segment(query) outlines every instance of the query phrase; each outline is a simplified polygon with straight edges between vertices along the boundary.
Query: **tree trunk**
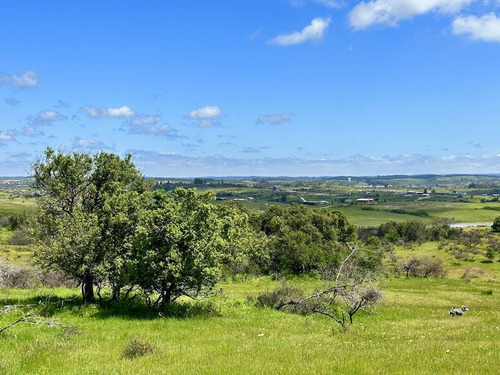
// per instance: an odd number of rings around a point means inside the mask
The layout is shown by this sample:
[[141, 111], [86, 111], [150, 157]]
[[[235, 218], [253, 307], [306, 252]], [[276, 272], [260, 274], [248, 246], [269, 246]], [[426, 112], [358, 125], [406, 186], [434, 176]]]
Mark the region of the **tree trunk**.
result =
[[120, 297], [121, 292], [121, 288], [118, 286], [114, 285], [112, 289], [112, 300], [114, 301], [118, 301]]
[[93, 281], [94, 279], [92, 274], [88, 271], [86, 271], [84, 275], [83, 281], [82, 284], [82, 296], [84, 304], [90, 304], [95, 303], [95, 299], [93, 286], [94, 282]]

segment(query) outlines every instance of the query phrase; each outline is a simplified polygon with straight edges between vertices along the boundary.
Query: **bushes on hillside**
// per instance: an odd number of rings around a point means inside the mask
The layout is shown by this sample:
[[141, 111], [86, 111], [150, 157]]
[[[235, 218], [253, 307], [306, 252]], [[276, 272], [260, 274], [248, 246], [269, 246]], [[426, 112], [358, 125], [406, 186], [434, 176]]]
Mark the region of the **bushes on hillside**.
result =
[[268, 267], [269, 271], [280, 273], [302, 273], [314, 271], [337, 265], [342, 254], [347, 251], [346, 244], [355, 240], [355, 230], [342, 213], [323, 210], [315, 210], [305, 206], [295, 204], [289, 207], [272, 206], [260, 214], [253, 220], [255, 229], [264, 234], [268, 240]]
[[420, 221], [405, 221], [400, 223], [392, 221], [384, 223], [377, 227], [370, 227], [358, 228], [358, 236], [360, 240], [365, 241], [371, 236], [375, 236], [387, 242], [394, 243], [408, 244], [415, 243], [422, 243], [428, 241], [438, 241], [442, 239], [451, 239], [456, 238], [461, 235], [462, 230], [458, 228], [450, 228], [448, 220], [442, 219], [434, 220], [431, 224], [426, 224]]
[[419, 258], [413, 257], [408, 259], [400, 261], [397, 266], [397, 270], [398, 274], [403, 274], [406, 278], [413, 277], [420, 277], [424, 278], [433, 277], [444, 277], [446, 273], [442, 265], [442, 260], [433, 258], [425, 257]]

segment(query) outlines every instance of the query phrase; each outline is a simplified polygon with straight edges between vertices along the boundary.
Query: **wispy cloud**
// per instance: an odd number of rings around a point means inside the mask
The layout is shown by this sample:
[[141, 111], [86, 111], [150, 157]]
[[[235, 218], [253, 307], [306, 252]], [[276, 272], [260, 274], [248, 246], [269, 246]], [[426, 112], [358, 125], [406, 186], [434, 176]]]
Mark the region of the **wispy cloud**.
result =
[[293, 7], [298, 8], [296, 7], [301, 7], [309, 3], [313, 3], [318, 4], [325, 6], [329, 8], [336, 9], [341, 7], [344, 5], [344, 1], [340, 0], [289, 0], [290, 5]]
[[261, 115], [256, 122], [258, 124], [281, 124], [292, 120], [293, 114], [289, 113], [281, 113], [279, 114], [273, 114]]
[[217, 122], [220, 117], [222, 113], [219, 107], [215, 106], [206, 106], [194, 110], [189, 113], [186, 117], [192, 119], [197, 120], [200, 127], [210, 127]]
[[21, 175], [25, 176], [28, 172], [30, 168], [33, 158], [32, 154], [25, 152], [19, 153], [13, 153], [6, 156], [4, 160], [0, 161], [0, 165], [3, 172], [9, 175]]
[[317, 41], [322, 40], [331, 22], [331, 18], [314, 18], [308, 26], [299, 31], [279, 35], [269, 41], [270, 44], [282, 46], [289, 46], [296, 45], [304, 43], [308, 41]]
[[21, 102], [21, 101], [15, 98], [6, 98], [5, 101], [6, 104], [10, 106], [14, 107], [20, 104]]
[[249, 40], [253, 40], [259, 36], [262, 32], [262, 29], [258, 29], [254, 31], [246, 37]]
[[415, 16], [425, 14], [431, 12], [436, 12], [452, 14], [456, 14], [476, 0], [381, 0], [374, 0], [370, 1], [364, 1], [355, 6], [349, 14], [349, 21], [351, 26], [356, 29], [365, 29], [375, 25], [380, 25], [393, 27], [398, 25], [400, 20], [409, 19]]
[[33, 87], [37, 85], [38, 79], [36, 72], [31, 70], [28, 70], [23, 72], [22, 76], [17, 76], [17, 75], [0, 72], [0, 85], [4, 84], [12, 86], [18, 88], [28, 88]]
[[420, 154], [405, 153], [398, 156], [373, 157], [360, 155], [355, 155], [342, 159], [313, 160], [300, 158], [261, 158], [257, 159], [229, 158], [220, 156], [200, 157], [193, 157], [169, 153], [163, 153], [140, 150], [130, 150], [135, 156], [135, 161], [148, 175], [178, 177], [209, 176], [248, 176], [252, 175], [267, 176], [276, 176], [280, 175], [295, 176], [383, 175], [387, 174], [468, 173], [475, 173], [479, 170], [483, 173], [499, 173], [500, 155], [484, 155], [480, 157], [473, 157], [466, 155], [450, 155], [442, 157]]
[[452, 24], [452, 30], [454, 35], [464, 35], [475, 41], [494, 42], [500, 43], [500, 18], [493, 12], [480, 17], [472, 15], [468, 16], [460, 16], [455, 19]]
[[111, 148], [101, 141], [95, 139], [91, 139], [75, 138], [72, 145], [72, 148], [77, 151], [90, 151], [107, 150], [111, 149]]
[[179, 135], [177, 130], [172, 128], [169, 124], [165, 123], [160, 125], [153, 125], [133, 126], [129, 128], [129, 133], [133, 134], [137, 134], [152, 135], [172, 139], [185, 138]]
[[39, 112], [37, 115], [33, 116], [29, 116], [27, 119], [30, 124], [35, 125], [50, 125], [54, 123], [54, 122], [67, 120], [67, 117], [54, 110], [46, 110]]
[[14, 130], [0, 131], [0, 145], [13, 141], [13, 142], [17, 141], [16, 137], [21, 136], [31, 137], [35, 137], [41, 135], [43, 135], [43, 133], [36, 129], [28, 126], [29, 127], [25, 127], [20, 130]]
[[161, 116], [157, 116], [145, 115], [147, 116], [143, 116], [132, 119], [129, 123], [131, 127], [138, 127], [156, 124], [161, 120]]
[[70, 105], [62, 100], [59, 99], [56, 105], [52, 106], [55, 108], [61, 109], [65, 109], [70, 107]]
[[242, 152], [244, 153], [251, 154], [256, 154], [261, 152], [262, 151], [258, 149], [253, 147], [247, 147], [243, 148]]
[[135, 117], [136, 114], [134, 110], [129, 107], [125, 105], [120, 107], [99, 108], [92, 106], [88, 106], [88, 105], [81, 108], [90, 118], [99, 119], [106, 118], [129, 119]]

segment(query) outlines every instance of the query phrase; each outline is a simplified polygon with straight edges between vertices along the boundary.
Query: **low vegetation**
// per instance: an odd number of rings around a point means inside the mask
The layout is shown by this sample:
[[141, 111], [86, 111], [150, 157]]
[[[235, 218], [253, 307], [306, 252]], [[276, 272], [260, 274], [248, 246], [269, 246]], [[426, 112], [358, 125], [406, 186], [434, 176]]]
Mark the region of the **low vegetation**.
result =
[[[390, 195], [380, 195], [376, 207], [328, 206], [311, 207], [295, 203], [292, 192], [279, 205], [249, 209], [249, 201], [215, 201], [218, 189], [231, 189], [235, 198], [242, 185], [196, 180], [198, 191], [171, 182], [154, 185], [138, 172], [129, 157], [121, 158], [111, 154], [65, 154], [47, 150], [45, 157], [34, 164], [35, 187], [25, 215], [18, 209], [4, 211], [0, 232], [0, 373], [12, 374], [93, 373], [135, 374], [194, 373], [373, 373], [430, 374], [455, 372], [490, 374], [497, 373], [499, 335], [500, 235], [492, 228], [451, 228], [453, 220], [434, 217], [437, 201], [427, 200], [427, 207], [379, 207]], [[399, 218], [356, 228], [345, 213], [352, 207], [366, 215], [386, 215]], [[470, 211], [492, 214], [495, 201], [456, 203], [468, 205]], [[286, 189], [307, 189], [306, 199], [313, 200], [314, 189], [305, 182]], [[324, 184], [321, 189], [338, 189], [338, 194], [346, 194], [347, 186]], [[282, 200], [284, 188], [266, 187]], [[246, 195], [258, 195], [256, 187], [244, 187]], [[364, 360], [354, 354], [362, 351]], [[452, 193], [442, 199], [453, 200]]]

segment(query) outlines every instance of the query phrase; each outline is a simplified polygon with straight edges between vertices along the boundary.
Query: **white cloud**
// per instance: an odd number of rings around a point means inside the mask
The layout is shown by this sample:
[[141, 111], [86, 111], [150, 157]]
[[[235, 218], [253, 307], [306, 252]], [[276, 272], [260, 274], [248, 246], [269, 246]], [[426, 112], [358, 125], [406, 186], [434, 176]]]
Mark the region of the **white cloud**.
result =
[[161, 153], [139, 150], [131, 150], [137, 165], [143, 168], [147, 175], [177, 177], [222, 176], [340, 176], [344, 175], [359, 176], [402, 174], [426, 174], [431, 173], [440, 174], [463, 173], [498, 173], [498, 166], [500, 162], [500, 155], [486, 155], [475, 157], [464, 155], [454, 155], [442, 157], [429, 155], [407, 153], [397, 156], [376, 157], [359, 155], [341, 159], [315, 160], [299, 158], [229, 158], [221, 156], [195, 157], [185, 155]]
[[11, 176], [16, 175], [21, 176], [25, 176], [30, 169], [30, 165], [33, 161], [33, 157], [31, 154], [24, 152], [20, 153], [12, 154], [7, 155], [3, 161], [0, 161], [0, 166], [2, 167], [2, 171], [5, 175], [9, 175]]
[[33, 70], [24, 71], [22, 76], [18, 76], [13, 74], [1, 73], [0, 71], [0, 84], [7, 84], [17, 88], [28, 88], [36, 86], [38, 79], [36, 72], [32, 71]]
[[101, 141], [93, 139], [89, 139], [75, 138], [73, 142], [72, 147], [73, 149], [78, 151], [81, 150], [86, 150], [91, 151], [109, 149], [111, 148], [105, 144]]
[[13, 134], [9, 131], [3, 131], [1, 132], [0, 133], [0, 142], [5, 141], [9, 141], [14, 140], [14, 138]]
[[273, 114], [261, 115], [257, 121], [256, 122], [256, 123], [261, 124], [267, 123], [272, 124], [281, 124], [285, 122], [291, 121], [293, 114], [289, 113], [283, 113], [279, 114]]
[[215, 106], [206, 106], [194, 110], [189, 113], [186, 117], [192, 119], [199, 120], [199, 127], [209, 127], [213, 125], [218, 119], [222, 113], [219, 107]]
[[140, 134], [151, 135], [173, 139], [182, 138], [178, 134], [176, 129], [171, 128], [169, 124], [165, 123], [160, 125], [152, 125], [136, 126], [130, 127], [129, 132], [133, 134]]
[[311, 24], [307, 26], [300, 31], [293, 32], [286, 34], [282, 34], [277, 36], [268, 43], [282, 46], [288, 46], [300, 44], [312, 40], [321, 40], [325, 33], [331, 22], [331, 18], [316, 18], [311, 21]]
[[107, 118], [132, 118], [136, 115], [134, 110], [127, 106], [116, 107], [104, 108], [98, 108], [91, 106], [85, 106], [81, 108], [89, 117], [98, 119]]
[[35, 137], [39, 135], [43, 135], [43, 133], [39, 131], [32, 127], [25, 127], [20, 130], [14, 130], [0, 131], [0, 145], [5, 144], [5, 142], [16, 141], [16, 137], [19, 136]]
[[476, 41], [495, 42], [500, 42], [500, 18], [493, 12], [492, 12], [481, 17], [473, 16], [460, 16], [455, 19], [452, 24], [452, 30], [454, 35], [465, 35]]
[[152, 125], [157, 123], [161, 120], [160, 116], [141, 116], [143, 117], [138, 117], [131, 120], [129, 123], [131, 126], [136, 127], [144, 126], [148, 125]]
[[47, 110], [39, 112], [36, 116], [30, 116], [29, 115], [28, 120], [31, 124], [38, 125], [49, 125], [55, 122], [67, 120], [67, 117], [54, 110]]
[[216, 118], [220, 116], [221, 114], [221, 110], [216, 106], [206, 106], [201, 108], [191, 111], [189, 115], [188, 116], [193, 119], [203, 119]]
[[361, 2], [353, 8], [349, 14], [349, 21], [351, 26], [356, 29], [365, 29], [373, 25], [396, 26], [400, 20], [409, 19], [417, 15], [422, 15], [431, 12], [437, 12], [453, 14], [457, 13], [469, 5], [476, 0], [373, 0], [371, 1], [365, 1]]

